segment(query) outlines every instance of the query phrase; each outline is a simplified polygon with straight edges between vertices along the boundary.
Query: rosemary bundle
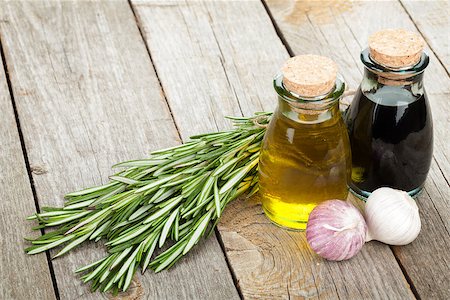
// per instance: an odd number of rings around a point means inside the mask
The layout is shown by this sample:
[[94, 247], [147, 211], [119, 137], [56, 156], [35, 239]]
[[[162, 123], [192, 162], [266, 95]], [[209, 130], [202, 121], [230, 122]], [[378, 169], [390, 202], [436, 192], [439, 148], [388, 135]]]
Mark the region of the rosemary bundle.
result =
[[[85, 274], [81, 277], [84, 282], [91, 282], [93, 290], [107, 291], [111, 289], [116, 292], [127, 290], [138, 267], [141, 266], [143, 273], [148, 267], [157, 272], [169, 268], [191, 249], [204, 236], [212, 233], [224, 209], [228, 203], [247, 192], [249, 197], [258, 191], [257, 167], [260, 147], [271, 113], [262, 112], [252, 117], [230, 117], [235, 128], [231, 130], [194, 136], [188, 143], [167, 149], [152, 152], [149, 158], [118, 163], [115, 167], [123, 167], [121, 171], [110, 177], [110, 183], [68, 194], [63, 208], [43, 207], [43, 211], [27, 218], [39, 222], [35, 230], [57, 226], [55, 230], [47, 233], [36, 239], [28, 239], [33, 245], [25, 250], [29, 254], [36, 254], [60, 246], [64, 246], [54, 257], [60, 256], [86, 241], [105, 239], [108, 250], [106, 257], [75, 271]], [[171, 246], [154, 258], [155, 248], [161, 248], [167, 244]]]

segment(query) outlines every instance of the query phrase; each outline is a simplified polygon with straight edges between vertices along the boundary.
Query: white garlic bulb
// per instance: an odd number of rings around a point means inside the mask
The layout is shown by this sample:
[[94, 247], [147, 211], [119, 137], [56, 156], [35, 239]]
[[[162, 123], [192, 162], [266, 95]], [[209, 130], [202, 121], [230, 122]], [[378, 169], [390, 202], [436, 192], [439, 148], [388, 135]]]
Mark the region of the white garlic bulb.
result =
[[365, 218], [368, 229], [366, 236], [366, 241], [375, 240], [391, 245], [406, 245], [413, 241], [419, 234], [421, 227], [421, 223], [417, 205], [414, 199], [407, 194], [406, 192], [385, 187], [376, 190], [371, 194], [366, 203], [365, 208]]

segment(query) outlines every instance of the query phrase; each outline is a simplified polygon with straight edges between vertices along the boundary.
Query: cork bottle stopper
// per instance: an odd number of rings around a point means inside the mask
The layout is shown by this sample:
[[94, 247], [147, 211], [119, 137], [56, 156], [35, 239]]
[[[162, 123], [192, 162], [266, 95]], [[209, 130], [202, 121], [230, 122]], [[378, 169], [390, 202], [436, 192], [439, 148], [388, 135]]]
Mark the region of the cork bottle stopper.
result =
[[337, 74], [337, 65], [330, 59], [326, 57], [315, 55], [300, 55], [288, 59], [282, 69], [283, 79], [283, 83], [288, 90], [300, 96], [307, 97], [316, 97], [328, 93], [335, 85]]
[[372, 34], [369, 38], [369, 50], [371, 59], [384, 66], [394, 68], [403, 68], [417, 64], [420, 61], [423, 49], [425, 44], [423, 39], [418, 34], [402, 29], [385, 29]]

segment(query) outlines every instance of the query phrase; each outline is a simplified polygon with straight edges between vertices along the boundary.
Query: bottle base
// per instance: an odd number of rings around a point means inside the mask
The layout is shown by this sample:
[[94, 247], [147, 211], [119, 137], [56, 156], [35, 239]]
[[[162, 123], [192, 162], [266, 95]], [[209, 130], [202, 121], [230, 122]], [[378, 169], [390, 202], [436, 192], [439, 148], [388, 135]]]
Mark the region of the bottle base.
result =
[[274, 214], [268, 210], [263, 206], [263, 210], [267, 218], [275, 225], [281, 228], [292, 231], [304, 231], [306, 228], [307, 224], [307, 220], [305, 221], [292, 220], [281, 217], [278, 215]]
[[[364, 201], [365, 202], [372, 192], [365, 191], [357, 188], [355, 187], [349, 186], [349, 189], [352, 194], [359, 199]], [[411, 197], [416, 198], [420, 195], [423, 189], [423, 186], [421, 186], [417, 188], [407, 192]]]

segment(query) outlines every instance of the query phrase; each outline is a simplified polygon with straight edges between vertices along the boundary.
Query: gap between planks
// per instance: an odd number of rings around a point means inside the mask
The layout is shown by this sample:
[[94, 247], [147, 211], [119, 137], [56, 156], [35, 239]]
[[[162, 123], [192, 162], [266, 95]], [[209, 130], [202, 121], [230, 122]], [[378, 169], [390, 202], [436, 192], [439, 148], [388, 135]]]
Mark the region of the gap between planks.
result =
[[[2, 42], [0, 41], [0, 52], [7, 85], [13, 109], [15, 121], [19, 137], [22, 153], [24, 160], [26, 168], [28, 178], [32, 193], [36, 211], [38, 213], [40, 213], [40, 209], [31, 169], [22, 130], [13, 92], [12, 86], [9, 75], [8, 68], [6, 61]], [[51, 259], [50, 253], [47, 249], [45, 252], [48, 266], [52, 283], [55, 296], [56, 300], [60, 300], [60, 295], [53, 266]], [[39, 230], [42, 236], [45, 233], [43, 227]]]
[[269, 9], [267, 4], [265, 0], [260, 0], [265, 10], [268, 15], [274, 29], [277, 35], [284, 46], [290, 57], [296, 56], [295, 55], [295, 54], [285, 37], [273, 16]]
[[[72, 9], [72, 4], [75, 8], [78, 3], [55, 5], [58, 9], [64, 9], [67, 14], [52, 15], [54, 20], [59, 21], [63, 24], [69, 24], [64, 20], [74, 21], [79, 26], [75, 32], [80, 35], [68, 34], [70, 38], [63, 41], [66, 43], [52, 43], [55, 47], [52, 57], [67, 63], [51, 65], [52, 69], [42, 70], [43, 63], [34, 65], [31, 70], [40, 70], [51, 79], [55, 78], [56, 82], [50, 81], [49, 88], [54, 87], [54, 91], [57, 96], [44, 94], [37, 88], [35, 97], [43, 96], [50, 104], [61, 92], [60, 81], [56, 81], [55, 73], [70, 70], [70, 75], [87, 75], [83, 66], [72, 68], [65, 52], [64, 45], [70, 49], [70, 54], [83, 54], [84, 49], [100, 67], [96, 68], [92, 66], [92, 74], [100, 74], [107, 83], [116, 83], [118, 79], [124, 79], [124, 85], [115, 90], [117, 95], [112, 94], [111, 89], [101, 90], [93, 83], [89, 85], [90, 80], [85, 81], [88, 86], [80, 87], [79, 81], [82, 77], [76, 76], [65, 78], [70, 85], [65, 89], [67, 94], [72, 94], [67, 100], [78, 100], [82, 108], [87, 102], [86, 96], [92, 96], [103, 101], [90, 102], [96, 109], [99, 105], [109, 117], [121, 119], [121, 113], [124, 109], [123, 105], [109, 110], [105, 96], [113, 100], [133, 99], [134, 108], [130, 110], [130, 116], [139, 117], [142, 112], [147, 114], [133, 123], [149, 130], [141, 130], [140, 134], [131, 135], [135, 142], [127, 147], [120, 148], [121, 152], [108, 145], [93, 148], [93, 145], [99, 145], [99, 142], [91, 143], [91, 136], [97, 137], [98, 127], [83, 121], [79, 128], [75, 132], [71, 131], [72, 125], [63, 128], [71, 138], [75, 134], [83, 136], [82, 145], [70, 145], [74, 147], [54, 152], [69, 153], [73, 148], [76, 159], [82, 158], [84, 163], [80, 166], [75, 163], [75, 177], [80, 178], [77, 170], [90, 169], [92, 164], [98, 163], [97, 157], [102, 154], [112, 161], [121, 161], [134, 155], [145, 156], [147, 151], [135, 149], [147, 149], [149, 140], [156, 143], [151, 147], [161, 148], [180, 142], [173, 121], [170, 117], [167, 106], [163, 105], [164, 101], [147, 53], [141, 40], [134, 18], [126, 1], [109, 4], [103, 2], [89, 8], [88, 13], [81, 15]], [[228, 298], [238, 298], [238, 294], [229, 274], [220, 245], [212, 239], [193, 251], [192, 257], [182, 262], [168, 273], [161, 273], [157, 275], [147, 273], [141, 282], [143, 287], [148, 295], [159, 295], [171, 292], [187, 297], [190, 295], [202, 293], [212, 296], [222, 296]], [[17, 27], [10, 28], [15, 24], [10, 21], [11, 26], [5, 30], [6, 39], [10, 44], [5, 43], [6, 57], [12, 68], [11, 80], [13, 84], [13, 89], [17, 94], [16, 100], [22, 123], [24, 136], [27, 146], [32, 141], [31, 147], [27, 148], [30, 162], [33, 167], [34, 160], [38, 160], [44, 149], [37, 149], [33, 147], [35, 139], [29, 139], [33, 128], [30, 122], [43, 120], [52, 114], [34, 114], [35, 118], [27, 118], [27, 112], [32, 117], [34, 112], [26, 109], [27, 101], [21, 101], [20, 86], [35, 87], [35, 82], [20, 67], [26, 68], [27, 66], [20, 65], [21, 60], [14, 59], [22, 54], [35, 58], [33, 47], [28, 46], [20, 51], [14, 48], [18, 46], [18, 41], [13, 39], [14, 35], [7, 33], [14, 32], [23, 22], [15, 22]], [[98, 294], [89, 294], [86, 287], [73, 280], [67, 265], [78, 264], [88, 259], [91, 253], [97, 255], [87, 247], [89, 252], [84, 254], [76, 251], [57, 262], [53, 262], [62, 298], [74, 298], [80, 296], [81, 291], [86, 298], [99, 298]], [[45, 194], [55, 193], [60, 194], [64, 191], [85, 186], [92, 185], [91, 181], [98, 182], [95, 176], [83, 178], [74, 183], [67, 180], [66, 187], [61, 186], [49, 188], [49, 183], [55, 182], [50, 172], [44, 177], [34, 177], [36, 189], [41, 206], [48, 199], [55, 198], [54, 195], [45, 196]], [[55, 40], [60, 41], [59, 34], [71, 29], [61, 28], [48, 30], [51, 24], [44, 19], [40, 24], [32, 29], [44, 31], [45, 37]], [[93, 47], [82, 47], [75, 43], [81, 36], [98, 32], [98, 29], [109, 29], [108, 35], [102, 34], [106, 39], [97, 38], [89, 41]], [[137, 76], [121, 76], [122, 72], [109, 72], [102, 66], [109, 66], [107, 59], [118, 59], [118, 64], [111, 64], [120, 71], [129, 69], [131, 59], [137, 60], [139, 65], [129, 73], [123, 72], [125, 75], [140, 74]], [[47, 7], [29, 6], [26, 13], [31, 12], [38, 16], [47, 14]], [[124, 126], [117, 126], [123, 129], [107, 128], [122, 134], [110, 135], [117, 138], [113, 142], [123, 142], [123, 137], [128, 128]], [[73, 109], [60, 110], [65, 119], [70, 115], [68, 122], [73, 121], [80, 116], [71, 117]], [[106, 163], [101, 166], [100, 174], [110, 173], [109, 169], [110, 163], [105, 159]], [[102, 54], [102, 43], [113, 43], [106, 55]], [[68, 165], [57, 165], [58, 160], [63, 158], [59, 156], [53, 159], [62, 174]], [[60, 109], [55, 105], [48, 105], [54, 108], [53, 115], [58, 115]], [[97, 124], [106, 124], [104, 114], [99, 116], [101, 122]], [[28, 39], [22, 39], [25, 45], [34, 40], [32, 36]], [[200, 267], [210, 267], [205, 272], [196, 272]], [[24, 76], [25, 80], [17, 81], [17, 73]], [[77, 56], [69, 55], [73, 62], [78, 63]], [[49, 48], [43, 55], [45, 59], [50, 57]], [[66, 146], [61, 143], [55, 143], [55, 148]], [[86, 108], [83, 112], [89, 117], [91, 112]], [[86, 153], [91, 154], [96, 161], [92, 161]], [[123, 27], [127, 34], [119, 35]], [[47, 46], [49, 41], [46, 39], [41, 43]], [[85, 31], [86, 27], [93, 28], [94, 31]], [[99, 19], [106, 22], [99, 23], [98, 17], [108, 17]], [[97, 21], [91, 25], [85, 21]], [[41, 47], [38, 51], [45, 52], [45, 48]], [[117, 49], [126, 50], [118, 54]], [[42, 122], [46, 126], [54, 120], [48, 122]], [[96, 14], [93, 8], [100, 9]], [[124, 41], [132, 43], [129, 47]], [[42, 102], [35, 104], [39, 108]], [[64, 61], [62, 51], [66, 56]], [[119, 5], [118, 9], [112, 4]], [[161, 124], [154, 123], [161, 120]], [[49, 134], [56, 134], [52, 130]], [[85, 38], [79, 41], [86, 42]], [[91, 74], [91, 69], [89, 69], [89, 77]], [[46, 88], [44, 83], [40, 86]], [[25, 22], [29, 21], [25, 16]], [[190, 274], [194, 271], [198, 274]], [[210, 280], [211, 286], [206, 280]], [[35, 21], [34, 17], [30, 22]], [[24, 35], [27, 31], [22, 31]], [[145, 87], [141, 91], [140, 87]], [[13, 17], [17, 17], [14, 13]]]
[[[416, 285], [418, 286], [421, 288], [421, 292], [425, 292], [426, 287], [420, 286], [421, 284], [417, 277], [415, 278], [416, 286], [412, 284], [412, 278], [418, 275], [411, 269], [411, 265], [405, 267], [402, 262], [400, 255], [402, 254], [401, 252], [397, 253], [398, 249], [394, 247], [390, 247], [391, 251], [394, 255], [401, 270], [408, 283], [410, 284], [411, 290], [416, 298], [420, 298]], [[437, 56], [436, 51], [433, 50], [430, 43], [427, 41], [425, 33], [419, 30], [417, 25], [408, 13], [406, 11], [405, 17], [408, 16], [408, 20], [412, 21], [413, 25], [419, 32], [427, 42], [428, 45], [431, 50], [431, 54]], [[437, 162], [436, 158], [433, 159], [437, 164], [439, 171], [444, 179], [448, 186], [448, 182], [442, 169]], [[352, 33], [354, 38], [358, 43], [359, 47], [363, 47], [359, 43], [356, 36], [354, 34], [351, 27], [350, 28], [347, 23], [348, 28]], [[441, 63], [436, 66], [443, 68], [445, 71], [445, 67], [440, 59], [436, 59]], [[401, 13], [406, 9], [401, 4]], [[428, 181], [432, 181], [432, 174], [429, 174], [429, 178]], [[293, 34], [287, 31], [291, 38]], [[445, 78], [444, 81], [449, 79], [445, 74]], [[274, 24], [275, 27], [281, 27], [277, 25], [279, 24]], [[407, 269], [410, 269], [408, 274]], [[439, 213], [438, 215], [440, 218], [441, 216]], [[437, 208], [434, 209], [438, 212]], [[321, 30], [320, 26], [318, 30]], [[267, 10], [267, 6], [265, 4], [266, 8]], [[319, 32], [324, 34], [321, 31]], [[429, 171], [432, 173], [432, 170]], [[446, 229], [446, 227], [443, 228]], [[272, 18], [275, 19], [277, 18]], [[448, 72], [447, 73], [448, 76]], [[434, 202], [433, 203], [434, 206]]]
[[[174, 117], [172, 109], [170, 104], [168, 100], [160, 79], [158, 72], [153, 60], [150, 49], [149, 49], [147, 41], [144, 37], [143, 32], [141, 27], [141, 23], [137, 15], [131, 2], [131, 0], [127, 0], [134, 17], [136, 25], [139, 31], [139, 33], [145, 46], [147, 52], [152, 65], [165, 102], [168, 108], [179, 138], [182, 142], [183, 141], [178, 125]], [[217, 226], [214, 230], [216, 238], [219, 243], [222, 252], [228, 269], [232, 278], [235, 287], [240, 298], [240, 299], [244, 299], [236, 276], [227, 255], [223, 241], [218, 231]]]
[[[252, 52], [243, 52], [242, 56], [236, 57], [237, 61], [234, 61], [234, 57], [229, 53], [238, 53], [239, 51], [232, 51], [236, 50], [231, 44], [223, 43], [225, 39], [230, 38], [239, 45], [242, 40], [236, 40], [239, 33], [243, 34], [239, 24], [235, 27], [230, 28], [229, 33], [234, 35], [230, 37], [222, 31], [218, 33], [222, 33], [222, 36], [219, 35], [221, 45], [217, 45], [214, 41], [213, 33], [207, 25], [207, 20], [209, 11], [204, 9], [203, 7], [194, 7], [182, 6], [183, 10], [179, 10], [172, 6], [166, 6], [156, 5], [151, 7], [144, 1], [135, 1], [139, 2], [136, 7], [137, 15], [150, 23], [143, 23], [145, 38], [152, 42], [148, 46], [153, 52], [156, 66], [162, 69], [160, 73], [162, 84], [166, 87], [168, 94], [168, 101], [174, 103], [174, 111], [176, 117], [186, 115], [185, 104], [197, 104], [201, 100], [196, 99], [200, 96], [205, 97], [204, 101], [209, 105], [215, 105], [214, 104], [216, 94], [212, 92], [206, 95], [200, 95], [203, 90], [189, 90], [188, 84], [195, 87], [197, 83], [197, 88], [201, 88], [204, 81], [209, 79], [204, 75], [209, 75], [208, 71], [214, 71], [213, 75], [209, 76], [216, 76], [210, 79], [213, 83], [215, 79], [217, 84], [225, 96], [227, 92], [230, 97], [225, 97], [219, 95], [220, 107], [220, 111], [216, 111], [216, 117], [225, 113], [229, 115], [230, 111], [238, 114], [237, 110], [233, 110], [231, 106], [230, 100], [226, 101], [233, 98], [234, 86], [241, 88], [241, 86], [249, 83], [256, 84], [255, 87], [265, 87], [263, 85], [259, 86], [264, 78], [244, 77], [245, 80], [237, 74], [236, 66], [243, 62], [238, 59], [249, 59], [245, 55]], [[198, 122], [200, 118], [207, 119], [209, 111], [205, 110], [197, 112], [197, 119], [193, 118], [193, 122], [183, 121], [183, 118], [179, 119], [181, 125], [185, 124], [185, 126], [179, 126], [186, 139], [188, 134], [192, 133], [199, 129], [204, 129], [215, 130], [216, 127], [211, 116], [209, 122], [203, 122], [208, 125], [202, 126], [198, 126]], [[275, 33], [273, 37], [276, 46], [262, 49], [261, 53], [266, 54], [277, 54], [278, 56], [270, 58], [269, 62], [265, 61], [265, 65], [261, 63], [261, 67], [253, 72], [258, 75], [268, 71], [272, 72], [267, 66], [276, 59], [282, 60], [284, 61], [288, 56], [278, 37]], [[254, 111], [258, 104], [260, 104], [259, 100], [267, 100], [265, 103], [268, 110], [272, 102], [268, 98], [270, 85], [268, 85], [267, 91], [263, 88], [261, 93], [257, 95], [263, 98], [252, 97], [244, 91], [255, 93], [248, 89], [241, 89], [237, 91], [240, 99], [250, 99], [248, 106], [244, 106], [244, 111], [248, 114]], [[180, 28], [175, 32], [178, 34], [189, 34], [189, 38], [198, 41], [202, 38], [207, 40], [199, 45], [195, 44], [184, 51], [177, 51], [178, 47], [184, 43], [189, 39], [179, 41], [173, 42], [173, 39], [167, 42], [167, 34], [170, 34], [172, 28], [168, 29], [167, 24], [172, 24], [174, 27], [178, 24]], [[237, 270], [238, 278], [245, 279], [239, 283], [241, 283], [244, 295], [255, 296], [255, 295], [264, 296], [272, 295], [273, 290], [268, 290], [267, 284], [260, 288], [265, 289], [265, 294], [256, 294], [255, 288], [246, 284], [245, 280], [250, 278], [246, 278], [244, 273], [240, 274], [241, 271]], [[410, 289], [407, 285], [403, 275], [397, 264], [394, 269], [390, 268], [386, 271], [389, 275], [395, 273], [396, 275], [397, 282], [401, 288], [397, 291], [401, 291], [413, 297], [413, 295]], [[195, 70], [200, 71], [203, 76], [200, 81], [181, 80], [182, 78], [180, 74], [187, 70], [191, 71]], [[273, 28], [273, 24], [269, 23], [266, 11], [261, 7], [259, 9], [260, 2], [257, 3], [256, 7], [251, 7], [251, 5], [246, 5], [247, 9], [251, 9], [258, 8], [259, 11], [263, 20], [257, 20], [261, 22], [267, 22], [267, 26], [265, 28], [272, 34]], [[224, 15], [224, 19], [213, 20], [217, 28], [224, 28], [223, 26], [229, 25], [225, 22], [227, 16], [232, 15], [233, 15], [231, 7], [230, 10], [218, 14], [221, 16]], [[222, 230], [220, 230], [225, 243], [230, 243], [234, 229], [230, 228], [228, 232], [226, 227]], [[379, 253], [377, 250], [385, 251], [389, 256], [390, 250], [384, 249], [384, 246], [374, 244], [368, 249], [373, 249], [367, 253], [369, 260], [372, 253]], [[212, 67], [209, 69], [197, 69], [195, 63], [202, 57], [206, 58], [205, 64], [209, 63]], [[297, 292], [306, 293], [314, 293], [312, 286], [310, 290], [309, 282], [311, 278], [306, 278], [308, 286], [306, 290], [297, 290]], [[197, 23], [190, 23], [182, 22], [184, 17], [183, 12], [193, 19]], [[232, 86], [228, 86], [223, 81], [227, 75], [230, 78]], [[227, 72], [231, 70], [230, 74], [225, 74], [223, 72], [223, 61], [225, 61], [227, 66]], [[185, 88], [188, 89], [181, 94], [175, 87], [178, 82], [180, 88]], [[219, 62], [220, 54], [228, 50], [227, 56]], [[191, 103], [187, 102], [189, 98], [185, 99], [181, 98], [185, 94], [195, 97], [191, 98]], [[304, 253], [306, 256], [301, 258], [311, 260], [310, 253]], [[285, 295], [286, 295], [286, 290], [280, 286], [279, 291]], [[231, 253], [230, 257], [233, 259], [233, 249], [229, 249], [227, 253]], [[347, 288], [341, 286], [343, 294], [347, 292]], [[163, 15], [165, 15], [166, 11], [162, 10], [167, 9], [167, 16], [164, 18], [158, 19]], [[231, 219], [230, 226], [232, 227], [237, 225]], [[359, 262], [363, 264], [365, 260], [362, 257]], [[357, 293], [358, 289], [354, 286], [353, 292]], [[334, 267], [334, 273], [338, 272], [338, 268]], [[228, 215], [228, 219], [230, 219], [232, 213], [231, 211]], [[262, 226], [266, 225], [266, 220], [264, 219]], [[322, 290], [325, 286], [322, 285], [318, 287]], [[289, 292], [292, 292], [291, 288], [288, 283]], [[225, 47], [219, 50], [216, 46]], [[289, 240], [293, 240], [292, 236], [288, 236]], [[265, 59], [266, 57], [262, 55], [260, 59]], [[178, 103], [176, 103], [179, 99], [184, 99]], [[267, 224], [267, 228], [274, 225]], [[201, 27], [198, 22], [203, 22]], [[179, 68], [180, 72], [174, 72]], [[229, 209], [233, 210], [233, 204]], [[214, 85], [215, 91], [218, 86]], [[244, 222], [248, 224], [249, 219]], [[279, 42], [281, 47], [277, 47]], [[173, 50], [173, 52], [168, 52], [168, 50]], [[392, 262], [396, 258], [392, 257]], [[219, 18], [216, 14], [215, 19]], [[254, 99], [253, 104], [250, 100]], [[352, 275], [347, 276], [351, 279]], [[179, 20], [179, 23], [173, 24]], [[249, 25], [248, 23], [244, 23], [244, 25]], [[242, 65], [240, 71], [244, 72], [246, 71], [242, 71]], [[238, 207], [237, 209], [242, 209], [242, 207]], [[141, 2], [143, 6], [139, 6]], [[257, 23], [249, 23], [254, 25]], [[255, 290], [255, 294], [251, 292]], [[269, 39], [272, 38], [269, 34]], [[331, 277], [331, 274], [326, 273]], [[294, 287], [294, 292], [297, 287]], [[210, 39], [208, 40], [208, 33]], [[378, 249], [374, 250], [376, 246]], [[133, 1], [134, 5], [137, 4]], [[221, 8], [227, 8], [225, 6]], [[227, 103], [229, 106], [225, 106]], [[316, 290], [318, 289], [316, 284]], [[250, 48], [245, 48], [250, 50]], [[224, 236], [224, 231], [226, 235]], [[269, 249], [269, 254], [271, 254]]]
[[[265, 0], [261, 0], [263, 6], [271, 21], [275, 31], [280, 40], [281, 40], [287, 51], [291, 57], [295, 56], [295, 53], [284, 36], [281, 30], [271, 12]], [[389, 246], [389, 250], [390, 249], [405, 279], [408, 283], [411, 289], [411, 291], [416, 299], [421, 299], [412, 281], [403, 265], [393, 250], [391, 246]], [[403, 6], [404, 5], [399, 1], [403, 8], [406, 10]], [[406, 12], [410, 18], [412, 20], [411, 16]], [[441, 64], [443, 63], [439, 60]], [[419, 30], [417, 27], [416, 25], [417, 30]]]
[[[288, 41], [287, 41], [278, 25], [269, 8], [265, 0], [261, 0], [262, 3], [271, 21], [275, 31], [285, 47], [287, 51], [291, 57], [295, 56], [295, 53], [290, 46]], [[388, 246], [391, 251], [405, 279], [409, 285], [412, 292], [415, 298], [420, 300], [421, 299], [417, 291], [415, 286], [403, 265], [393, 250], [392, 246]], [[290, 296], [289, 294], [289, 298], [290, 300]]]
[[[154, 63], [151, 52], [148, 45], [147, 41], [144, 36], [143, 33], [142, 25], [137, 15], [131, 2], [131, 0], [127, 0], [132, 11], [135, 19], [136, 24], [139, 30], [139, 32], [144, 43], [151, 62], [153, 67], [161, 89], [162, 90], [164, 99], [170, 111], [170, 113], [177, 131], [179, 138], [183, 141], [178, 125], [174, 117], [171, 106], [167, 98], [159, 76], [158, 71]], [[227, 254], [224, 243], [220, 234], [216, 226], [214, 230], [217, 239], [224, 256], [226, 263], [228, 269], [232, 278], [235, 287], [241, 300], [244, 299], [241, 289], [240, 289], [238, 280], [236, 275], [231, 265], [231, 263]], [[241, 108], [239, 105], [239, 109], [243, 116], [243, 113]], [[225, 67], [223, 72], [227, 73], [226, 72]], [[218, 131], [220, 129], [216, 126]]]
[[423, 33], [423, 32], [416, 23], [416, 22], [408, 10], [405, 6], [402, 0], [397, 0], [405, 12], [406, 14], [414, 25], [416, 29], [421, 35], [427, 44], [429, 48], [433, 53], [447, 74], [450, 79], [450, 74], [445, 65], [441, 59], [439, 55], [435, 50], [432, 44], [427, 38], [426, 34]]
[[144, 38], [143, 33], [141, 28], [141, 24], [136, 14], [132, 4], [131, 0], [127, 0], [127, 2], [133, 15], [136, 26], [139, 32], [141, 38], [146, 50], [149, 57], [149, 59], [153, 68], [160, 88], [162, 93], [162, 97], [164, 100], [168, 108], [175, 127], [177, 132], [178, 137], [182, 142], [182, 139], [178, 125], [174, 117], [171, 106], [167, 99], [166, 94], [162, 85], [155, 65], [150, 51], [147, 43], [145, 39]]

